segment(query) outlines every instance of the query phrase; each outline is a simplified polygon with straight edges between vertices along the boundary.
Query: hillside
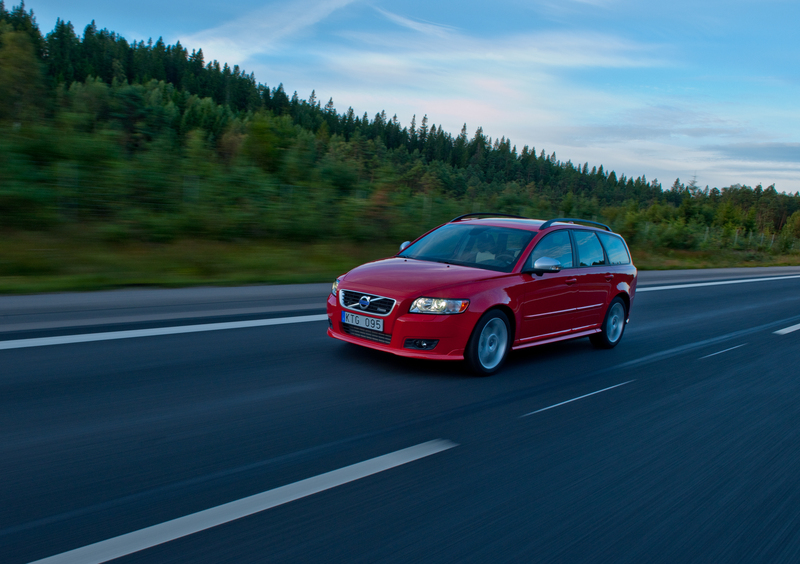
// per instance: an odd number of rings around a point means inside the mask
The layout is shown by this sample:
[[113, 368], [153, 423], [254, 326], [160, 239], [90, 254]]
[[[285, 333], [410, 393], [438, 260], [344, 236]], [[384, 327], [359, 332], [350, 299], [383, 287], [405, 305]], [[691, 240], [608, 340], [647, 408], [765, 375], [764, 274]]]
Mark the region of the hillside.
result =
[[489, 139], [480, 127], [452, 134], [422, 117], [405, 126], [387, 113], [356, 115], [352, 108], [339, 112], [331, 99], [325, 104], [312, 92], [307, 99], [287, 94], [282, 84], [270, 87], [236, 66], [205, 61], [201, 48], [128, 40], [91, 22], [79, 36], [70, 22], [58, 21], [52, 32], [41, 34], [33, 13], [22, 4], [7, 10], [0, 0], [0, 219], [1, 231], [49, 233], [61, 238], [77, 233], [111, 244], [165, 242], [189, 239], [216, 241], [268, 240], [393, 242], [408, 239], [462, 212], [489, 210], [536, 217], [577, 216], [607, 221], [637, 248], [699, 251], [726, 248], [768, 253], [800, 250], [800, 194], [778, 193], [773, 186], [704, 188], [676, 179], [667, 190], [656, 180], [616, 174], [600, 165], [576, 164], [527, 146], [518, 149], [509, 139]]

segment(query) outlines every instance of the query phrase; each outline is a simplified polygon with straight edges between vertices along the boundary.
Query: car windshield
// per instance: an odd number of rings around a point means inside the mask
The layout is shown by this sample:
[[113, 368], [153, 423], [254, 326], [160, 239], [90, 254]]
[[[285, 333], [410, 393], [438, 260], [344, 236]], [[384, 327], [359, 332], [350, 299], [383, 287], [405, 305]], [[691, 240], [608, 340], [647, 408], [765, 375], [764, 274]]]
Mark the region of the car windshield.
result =
[[445, 225], [423, 237], [398, 254], [399, 257], [461, 265], [509, 273], [513, 268], [522, 252], [534, 236], [536, 232], [511, 228], [453, 223]]

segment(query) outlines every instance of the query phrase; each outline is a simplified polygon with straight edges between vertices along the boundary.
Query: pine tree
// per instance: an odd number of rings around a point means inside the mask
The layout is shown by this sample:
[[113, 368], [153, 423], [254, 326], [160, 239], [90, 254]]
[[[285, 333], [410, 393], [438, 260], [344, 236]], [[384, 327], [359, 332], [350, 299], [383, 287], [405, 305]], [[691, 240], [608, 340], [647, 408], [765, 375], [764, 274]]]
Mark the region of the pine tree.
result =
[[33, 10], [26, 12], [24, 0], [23, 0], [18, 7], [12, 8], [10, 12], [6, 12], [4, 6], [2, 11], [5, 15], [2, 17], [11, 27], [13, 31], [21, 32], [28, 36], [28, 39], [34, 50], [35, 55], [41, 60], [44, 58], [46, 52], [44, 39], [37, 25]]
[[41, 67], [35, 52], [35, 48], [27, 32], [23, 31], [8, 31], [9, 27], [0, 23], [0, 85], [0, 120], [7, 119], [17, 124], [22, 125], [34, 119], [39, 113], [44, 96]]
[[46, 62], [48, 75], [55, 84], [62, 83], [70, 84], [76, 80], [81, 80], [85, 77], [79, 77], [79, 71], [81, 63], [80, 42], [71, 23], [58, 18], [53, 31], [46, 38], [47, 53]]
[[[272, 108], [274, 113], [281, 115], [289, 114], [291, 106], [289, 98], [285, 92], [282, 82], [279, 86], [272, 91]], [[332, 105], [332, 100], [328, 103]]]

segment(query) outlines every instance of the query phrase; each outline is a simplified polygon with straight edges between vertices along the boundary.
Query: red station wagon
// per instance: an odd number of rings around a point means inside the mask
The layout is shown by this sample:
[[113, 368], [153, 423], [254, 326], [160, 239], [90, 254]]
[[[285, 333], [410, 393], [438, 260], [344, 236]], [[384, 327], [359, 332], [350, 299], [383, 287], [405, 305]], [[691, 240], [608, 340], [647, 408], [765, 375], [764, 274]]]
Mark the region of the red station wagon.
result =
[[587, 336], [599, 348], [613, 348], [621, 340], [635, 294], [637, 272], [624, 239], [602, 224], [579, 219], [561, 218], [545, 221], [498, 214], [466, 214], [434, 229], [414, 241], [404, 243], [396, 256], [364, 264], [337, 278], [327, 301], [330, 337], [406, 357], [442, 360], [466, 360], [474, 371], [484, 376], [499, 370], [510, 350]]

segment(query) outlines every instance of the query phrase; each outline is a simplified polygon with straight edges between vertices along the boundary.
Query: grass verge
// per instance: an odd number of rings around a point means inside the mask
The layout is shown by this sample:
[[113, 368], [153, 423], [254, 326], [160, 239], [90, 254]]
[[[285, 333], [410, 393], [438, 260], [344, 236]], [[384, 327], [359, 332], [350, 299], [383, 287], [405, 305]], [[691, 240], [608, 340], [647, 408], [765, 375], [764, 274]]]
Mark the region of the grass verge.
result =
[[201, 240], [185, 240], [166, 244], [146, 243], [107, 243], [88, 236], [64, 238], [44, 233], [13, 233], [0, 237], [0, 293], [10, 294], [71, 291], [85, 291], [140, 286], [163, 287], [181, 287], [207, 285], [279, 284], [332, 281], [334, 277], [364, 262], [391, 255], [397, 251], [397, 244], [359, 244], [351, 242], [298, 243], [282, 241], [249, 241], [221, 242]]
[[[137, 242], [115, 243], [102, 240], [90, 232], [69, 234], [18, 232], [0, 233], [0, 293], [11, 294], [69, 291], [86, 291], [136, 286], [171, 287], [210, 285], [277, 284], [333, 281], [334, 277], [362, 263], [394, 254], [399, 245], [382, 242], [329, 241], [318, 243], [303, 243], [283, 241], [242, 241], [222, 242], [202, 240], [185, 240], [162, 244]], [[800, 265], [800, 252], [774, 256], [764, 252], [731, 250], [693, 251], [653, 250], [633, 248], [634, 263], [642, 270], [758, 266]]]
[[640, 270], [664, 270], [687, 269], [720, 268], [778, 266], [800, 266], [800, 252], [796, 251], [784, 254], [771, 254], [765, 251], [749, 250], [720, 249], [700, 251], [631, 248], [634, 262]]

